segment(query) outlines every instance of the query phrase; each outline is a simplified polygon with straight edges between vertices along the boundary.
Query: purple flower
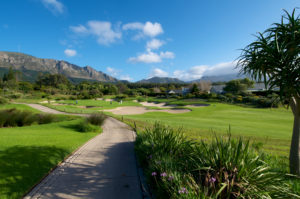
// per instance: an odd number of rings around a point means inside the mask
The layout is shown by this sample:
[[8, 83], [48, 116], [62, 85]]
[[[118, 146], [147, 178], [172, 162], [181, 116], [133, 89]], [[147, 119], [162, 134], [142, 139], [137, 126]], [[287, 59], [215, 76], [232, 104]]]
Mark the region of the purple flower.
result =
[[186, 188], [184, 187], [183, 187], [177, 192], [180, 194], [188, 194], [188, 192]]
[[156, 172], [151, 172], [153, 173], [150, 175], [155, 176], [158, 174]]
[[152, 155], [149, 155], [148, 158], [151, 159], [152, 159]]
[[159, 175], [162, 177], [166, 177], [168, 175], [166, 174], [168, 173], [164, 172]]
[[170, 181], [174, 180], [174, 176], [169, 176], [168, 180]]
[[214, 183], [216, 180], [216, 178], [212, 177], [212, 179], [211, 177], [209, 181], [212, 183]]

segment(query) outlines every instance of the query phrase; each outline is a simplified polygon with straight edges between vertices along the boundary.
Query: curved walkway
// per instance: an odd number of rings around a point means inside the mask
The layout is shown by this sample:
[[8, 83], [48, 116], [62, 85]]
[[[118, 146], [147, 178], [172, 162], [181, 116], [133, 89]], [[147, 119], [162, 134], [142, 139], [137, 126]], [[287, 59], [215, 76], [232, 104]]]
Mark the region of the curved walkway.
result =
[[45, 106], [38, 104], [22, 103], [14, 103], [17, 104], [24, 104], [29, 106], [42, 112], [53, 114], [58, 114], [73, 115], [81, 116], [86, 117], [88, 116], [88, 114], [84, 114], [70, 113], [59, 111]]
[[[85, 198], [90, 199], [94, 198], [125, 199], [135, 199], [142, 198], [142, 194], [134, 151], [135, 133], [125, 124], [115, 119], [109, 117], [105, 121], [102, 127], [104, 131], [81, 147], [61, 164], [25, 196], [26, 199], [31, 198]], [[44, 112], [50, 113], [49, 108], [39, 105], [30, 106]], [[57, 114], [56, 110], [50, 109], [52, 113]], [[67, 114], [61, 111], [59, 114]]]

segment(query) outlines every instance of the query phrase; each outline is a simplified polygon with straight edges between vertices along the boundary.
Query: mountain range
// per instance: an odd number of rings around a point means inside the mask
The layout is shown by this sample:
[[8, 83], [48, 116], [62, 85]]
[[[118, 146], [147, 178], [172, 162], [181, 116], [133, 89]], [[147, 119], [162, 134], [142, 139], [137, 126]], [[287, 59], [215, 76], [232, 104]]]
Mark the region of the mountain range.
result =
[[40, 73], [61, 74], [65, 75], [69, 79], [74, 82], [77, 82], [85, 80], [93, 81], [110, 82], [117, 82], [117, 79], [106, 74], [100, 71], [98, 71], [89, 66], [81, 67], [62, 60], [49, 59], [45, 59], [37, 58], [33, 56], [21, 53], [0, 51], [0, 75], [6, 72], [10, 67], [14, 70], [17, 70], [23, 73], [21, 79], [25, 81], [31, 81], [31, 82], [35, 81]]
[[164, 77], [151, 77], [153, 78], [145, 79], [135, 82], [138, 83], [185, 83], [185, 82], [180, 80], [176, 78]]
[[[120, 81], [116, 78], [102, 72], [96, 70], [90, 66], [81, 67], [63, 60], [47, 59], [39, 58], [29, 55], [21, 53], [0, 51], [0, 78], [5, 73], [11, 68], [14, 70], [20, 71], [23, 75], [19, 78], [24, 81], [34, 82], [38, 77], [39, 74], [43, 74], [47, 73], [54, 74], [62, 74], [66, 76], [69, 80], [75, 83], [83, 81], [92, 81], [109, 82], [113, 83], [118, 82], [122, 82], [127, 83], [127, 81]], [[137, 83], [192, 83], [202, 81], [202, 80], [214, 82], [222, 82], [231, 80], [233, 79], [242, 78], [244, 77], [237, 74], [226, 74], [228, 75], [208, 76], [204, 76], [200, 79], [191, 81], [183, 81], [176, 78], [166, 77], [153, 77], [148, 79], [144, 79], [136, 82]]]

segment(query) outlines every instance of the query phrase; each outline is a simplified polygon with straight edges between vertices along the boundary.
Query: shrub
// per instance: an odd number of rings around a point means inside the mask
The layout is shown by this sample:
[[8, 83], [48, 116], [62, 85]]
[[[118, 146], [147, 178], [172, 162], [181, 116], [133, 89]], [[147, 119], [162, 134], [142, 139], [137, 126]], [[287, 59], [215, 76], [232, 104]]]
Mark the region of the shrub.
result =
[[0, 113], [0, 127], [7, 127], [22, 126], [26, 126], [30, 125], [35, 122], [35, 115], [28, 111], [21, 111], [14, 109], [9, 109], [7, 110], [1, 110]]
[[53, 122], [55, 118], [54, 115], [50, 114], [38, 114], [37, 116], [37, 120], [38, 124], [47, 124]]
[[54, 121], [54, 116], [50, 114], [33, 114], [32, 112], [26, 111], [21, 111], [14, 108], [13, 109], [1, 110], [0, 113], [0, 128], [3, 127], [7, 127], [24, 126], [28, 126], [36, 122], [39, 124], [46, 124]]
[[101, 126], [103, 123], [106, 117], [103, 113], [95, 113], [91, 114], [87, 119], [87, 122], [91, 124]]
[[266, 156], [259, 154], [250, 148], [248, 140], [227, 138], [222, 138], [215, 136], [214, 140], [210, 143], [202, 142], [195, 142], [186, 138], [180, 130], [175, 130], [157, 123], [151, 128], [146, 130], [138, 135], [136, 142], [136, 149], [139, 160], [144, 168], [151, 185], [155, 190], [158, 198], [257, 198], [298, 198], [300, 197], [292, 193], [291, 188], [286, 179], [286, 175], [282, 172], [274, 169], [266, 163]]
[[8, 100], [6, 98], [0, 97], [0, 104], [4, 104], [8, 103]]
[[11, 99], [16, 99], [21, 98], [21, 94], [19, 93], [14, 93], [10, 95], [7, 97]]
[[93, 125], [89, 123], [86, 121], [82, 121], [82, 122], [78, 124], [77, 129], [79, 132], [94, 132], [98, 131], [100, 127], [95, 125]]

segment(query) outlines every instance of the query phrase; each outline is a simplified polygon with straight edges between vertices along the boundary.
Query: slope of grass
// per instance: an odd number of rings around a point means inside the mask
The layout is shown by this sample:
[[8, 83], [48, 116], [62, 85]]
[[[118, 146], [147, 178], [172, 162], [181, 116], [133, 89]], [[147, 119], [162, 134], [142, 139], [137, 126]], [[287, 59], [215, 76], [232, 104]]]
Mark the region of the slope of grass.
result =
[[123, 117], [126, 118], [143, 122], [152, 123], [159, 121], [165, 124], [175, 127], [183, 127], [188, 132], [188, 136], [195, 138], [199, 138], [210, 139], [212, 132], [219, 134], [223, 134], [227, 132], [230, 125], [232, 136], [244, 136], [249, 137], [256, 141], [264, 144], [264, 148], [270, 151], [283, 155], [287, 155], [289, 148], [292, 130], [293, 118], [291, 111], [282, 108], [274, 109], [268, 109], [250, 108], [233, 105], [217, 103], [212, 103], [211, 105], [206, 107], [192, 108], [191, 112], [180, 114], [172, 114], [161, 112], [151, 112], [140, 115], [128, 115]]
[[80, 146], [93, 137], [97, 135], [97, 133], [81, 133], [76, 130], [76, 125], [84, 119], [76, 119], [78, 120], [66, 121], [42, 125], [36, 125], [24, 127], [6, 128], [0, 129], [0, 194], [1, 198], [19, 198], [35, 184], [55, 166]]

